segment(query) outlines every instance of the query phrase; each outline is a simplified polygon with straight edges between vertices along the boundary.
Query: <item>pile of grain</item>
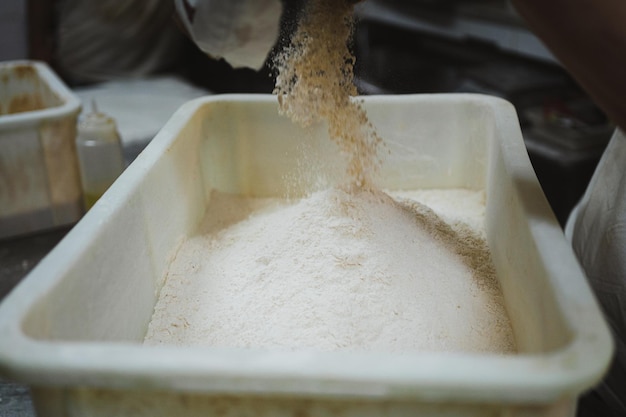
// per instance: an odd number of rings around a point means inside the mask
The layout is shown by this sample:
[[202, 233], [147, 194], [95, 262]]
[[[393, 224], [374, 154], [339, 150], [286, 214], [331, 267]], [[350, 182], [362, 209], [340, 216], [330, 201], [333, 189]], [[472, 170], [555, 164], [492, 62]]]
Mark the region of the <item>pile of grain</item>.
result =
[[[317, 192], [295, 203], [277, 199], [254, 199], [218, 193], [212, 195], [208, 213], [198, 234], [184, 243], [170, 269], [146, 338], [146, 343], [201, 346], [396, 352], [403, 353], [420, 351], [511, 352], [515, 349], [513, 336], [481, 227], [484, 214], [484, 193], [464, 190], [436, 190], [394, 199], [382, 192], [361, 191], [349, 193], [339, 187]], [[441, 212], [446, 214], [446, 220], [419, 201], [430, 202]]]

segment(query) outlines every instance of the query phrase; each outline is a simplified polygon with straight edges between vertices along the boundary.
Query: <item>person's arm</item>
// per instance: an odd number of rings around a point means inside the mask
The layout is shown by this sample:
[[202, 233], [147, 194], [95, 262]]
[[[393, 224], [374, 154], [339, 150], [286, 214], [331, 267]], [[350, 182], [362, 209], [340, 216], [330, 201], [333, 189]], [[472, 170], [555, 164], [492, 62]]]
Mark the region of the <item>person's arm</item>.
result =
[[611, 120], [626, 131], [626, 1], [622, 0], [512, 0], [513, 4], [532, 30], [546, 45]]

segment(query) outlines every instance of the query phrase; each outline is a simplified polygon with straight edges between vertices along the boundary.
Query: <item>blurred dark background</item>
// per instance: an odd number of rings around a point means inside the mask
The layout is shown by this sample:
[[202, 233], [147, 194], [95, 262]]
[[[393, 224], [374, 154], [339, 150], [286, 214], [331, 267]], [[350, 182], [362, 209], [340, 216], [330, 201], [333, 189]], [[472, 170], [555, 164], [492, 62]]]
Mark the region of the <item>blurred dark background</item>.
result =
[[[614, 127], [543, 45], [526, 27], [507, 0], [365, 0], [358, 5], [353, 49], [357, 58], [356, 81], [360, 94], [391, 94], [457, 92], [481, 93], [499, 96], [512, 102], [516, 107], [529, 154], [542, 186], [561, 226], [582, 194]], [[274, 83], [272, 70], [268, 65], [259, 71], [231, 68], [227, 63], [207, 57], [186, 37], [174, 18], [173, 2], [158, 0], [104, 0], [97, 2], [78, 0], [4, 0], [0, 6], [0, 60], [31, 58], [47, 61], [71, 88], [81, 88], [110, 80], [173, 74], [191, 85], [215, 94], [233, 92], [271, 93]], [[302, 0], [286, 0], [288, 18], [294, 16]], [[281, 42], [286, 40], [294, 24], [285, 26]]]

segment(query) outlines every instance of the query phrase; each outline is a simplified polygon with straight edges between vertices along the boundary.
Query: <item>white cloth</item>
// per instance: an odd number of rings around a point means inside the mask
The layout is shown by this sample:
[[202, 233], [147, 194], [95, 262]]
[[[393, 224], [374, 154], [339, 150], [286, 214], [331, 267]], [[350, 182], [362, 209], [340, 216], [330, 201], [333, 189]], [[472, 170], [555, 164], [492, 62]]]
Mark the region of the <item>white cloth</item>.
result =
[[278, 39], [282, 9], [282, 4], [280, 0], [175, 0], [176, 10], [191, 37], [198, 47], [206, 53], [215, 58], [224, 58], [233, 68], [246, 67], [259, 70], [263, 65], [270, 51]]
[[613, 332], [616, 346], [616, 352], [612, 366], [602, 383], [596, 388], [596, 392], [607, 406], [607, 410], [599, 410], [597, 415], [610, 416], [617, 415], [626, 417], [626, 136], [618, 129], [611, 139], [598, 165], [583, 197], [569, 218], [566, 227], [566, 235], [570, 239], [573, 248], [603, 309], [607, 320]]
[[123, 146], [127, 148], [131, 146], [144, 145], [152, 139], [180, 106], [190, 100], [211, 94], [210, 91], [194, 86], [182, 78], [172, 75], [164, 75], [133, 79], [116, 80], [73, 89], [83, 104], [81, 116], [91, 111], [91, 104], [94, 100], [100, 110], [115, 119]]
[[157, 0], [99, 0], [95, 1], [75, 0], [59, 0], [58, 5], [58, 22], [56, 59], [61, 73], [73, 83], [98, 82], [146, 76], [170, 69], [178, 64], [182, 47], [187, 41], [182, 32], [173, 21], [174, 6], [171, 1]]

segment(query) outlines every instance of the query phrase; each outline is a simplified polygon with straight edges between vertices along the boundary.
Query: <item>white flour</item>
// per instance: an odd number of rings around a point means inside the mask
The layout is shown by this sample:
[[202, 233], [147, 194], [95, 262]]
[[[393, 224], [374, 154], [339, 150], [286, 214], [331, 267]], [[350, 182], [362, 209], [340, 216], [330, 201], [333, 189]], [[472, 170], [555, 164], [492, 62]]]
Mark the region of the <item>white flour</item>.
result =
[[367, 191], [348, 194], [340, 189], [330, 189], [293, 203], [275, 199], [249, 199], [215, 192], [198, 235], [191, 237], [183, 244], [170, 268], [145, 339], [146, 344], [293, 349], [385, 351], [398, 353], [420, 351], [515, 352], [515, 345], [511, 328], [483, 239], [484, 193], [464, 190], [438, 190], [399, 194], [396, 201], [422, 200], [441, 213], [441, 218], [420, 204], [400, 204], [384, 193]]

